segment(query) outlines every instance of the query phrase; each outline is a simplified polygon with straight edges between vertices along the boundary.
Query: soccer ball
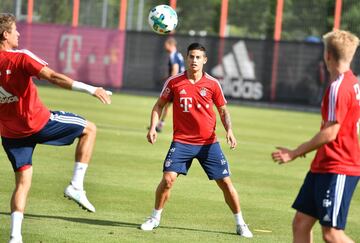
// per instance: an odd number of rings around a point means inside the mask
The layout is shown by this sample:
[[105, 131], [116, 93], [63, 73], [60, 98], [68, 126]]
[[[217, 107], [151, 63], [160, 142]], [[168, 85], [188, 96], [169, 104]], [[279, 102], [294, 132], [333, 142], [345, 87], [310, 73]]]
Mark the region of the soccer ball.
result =
[[148, 22], [152, 30], [159, 34], [167, 34], [174, 30], [176, 27], [178, 22], [178, 18], [176, 12], [170, 6], [166, 5], [158, 5], [150, 10], [148, 18]]

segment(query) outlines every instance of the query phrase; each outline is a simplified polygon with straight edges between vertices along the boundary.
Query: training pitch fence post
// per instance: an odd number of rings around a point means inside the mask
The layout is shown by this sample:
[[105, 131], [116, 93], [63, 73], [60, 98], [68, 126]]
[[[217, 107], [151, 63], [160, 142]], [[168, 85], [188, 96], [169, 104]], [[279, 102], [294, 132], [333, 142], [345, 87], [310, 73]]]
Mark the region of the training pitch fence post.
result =
[[228, 0], [222, 0], [221, 7], [220, 21], [219, 32], [219, 39], [218, 58], [218, 64], [222, 64], [222, 61], [224, 53], [225, 43], [226, 29], [228, 14]]
[[33, 17], [33, 4], [34, 4], [33, 0], [28, 0], [27, 11], [27, 23], [30, 24], [32, 23]]
[[333, 27], [334, 31], [335, 29], [339, 29], [340, 28], [341, 20], [342, 3], [342, 0], [336, 0], [334, 15], [334, 22]]
[[120, 0], [119, 18], [119, 24], [118, 29], [121, 31], [125, 31], [126, 29], [126, 20], [127, 4], [127, 0]]
[[284, 4], [284, 0], [277, 0], [276, 13], [275, 21], [274, 34], [274, 38], [273, 56], [272, 67], [271, 84], [271, 88], [270, 99], [272, 102], [275, 101], [276, 97], [276, 91], [277, 77], [278, 71], [279, 51], [279, 41], [281, 40], [282, 22], [283, 8]]
[[170, 7], [174, 9], [175, 10], [176, 10], [177, 4], [177, 0], [170, 0], [169, 3]]
[[27, 23], [24, 33], [25, 38], [24, 39], [23, 46], [28, 49], [31, 49], [32, 31], [33, 13], [34, 4], [34, 0], [28, 0], [27, 7], [27, 14], [26, 23]]
[[219, 36], [220, 38], [224, 38], [226, 34], [226, 29], [228, 14], [228, 0], [222, 0], [221, 7], [220, 23], [219, 30]]
[[73, 0], [73, 8], [72, 23], [72, 27], [77, 27], [78, 25], [79, 16], [80, 0]]

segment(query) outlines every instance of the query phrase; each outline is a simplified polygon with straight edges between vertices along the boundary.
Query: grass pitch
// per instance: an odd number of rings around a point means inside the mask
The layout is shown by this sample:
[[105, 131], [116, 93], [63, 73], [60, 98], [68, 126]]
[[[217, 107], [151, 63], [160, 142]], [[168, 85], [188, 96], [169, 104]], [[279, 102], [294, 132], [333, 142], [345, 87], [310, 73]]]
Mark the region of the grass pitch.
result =
[[[154, 191], [161, 177], [162, 164], [171, 140], [171, 120], [167, 122], [165, 131], [159, 135], [158, 142], [154, 145], [148, 144], [145, 137], [151, 109], [156, 98], [125, 95], [113, 95], [113, 105], [106, 107], [87, 95], [51, 88], [40, 88], [40, 94], [45, 104], [53, 110], [63, 110], [75, 112], [96, 123], [98, 127], [97, 143], [94, 155], [86, 177], [85, 186], [89, 200], [95, 205], [97, 212], [93, 214], [83, 211], [74, 202], [63, 199], [63, 191], [72, 176], [74, 152], [74, 146], [66, 147], [38, 146], [35, 153], [33, 182], [23, 226], [23, 234], [24, 242], [201, 242], [241, 242], [250, 241], [235, 235], [233, 216], [223, 200], [222, 194], [213, 181], [208, 180], [198, 163], [195, 160], [188, 176], [180, 176], [173, 189], [172, 196], [163, 213], [161, 227], [152, 232], [143, 232], [137, 228], [150, 213], [153, 207]], [[233, 181], [240, 194], [242, 208], [245, 219], [254, 233], [254, 237], [250, 242], [291, 242], [291, 223], [294, 212], [290, 207], [307, 172], [313, 155], [284, 166], [278, 166], [271, 161], [270, 155], [275, 145], [294, 146], [308, 138], [318, 130], [320, 122], [320, 116], [316, 114], [230, 106], [235, 134], [240, 144], [236, 150], [230, 151], [225, 143], [224, 132], [220, 122], [218, 122], [218, 136], [231, 167]], [[14, 182], [12, 169], [2, 149], [0, 155], [0, 242], [7, 242], [10, 228], [9, 201]], [[347, 232], [356, 242], [360, 240], [360, 194], [358, 189], [354, 196], [348, 220]], [[320, 227], [315, 225], [315, 242], [321, 242]]]

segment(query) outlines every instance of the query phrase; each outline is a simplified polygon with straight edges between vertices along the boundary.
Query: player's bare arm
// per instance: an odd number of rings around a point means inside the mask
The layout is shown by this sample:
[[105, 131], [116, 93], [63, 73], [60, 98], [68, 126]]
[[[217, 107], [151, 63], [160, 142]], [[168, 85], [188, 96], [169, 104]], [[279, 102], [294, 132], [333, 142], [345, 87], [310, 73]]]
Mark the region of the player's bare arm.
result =
[[237, 146], [237, 142], [232, 130], [232, 124], [230, 114], [226, 106], [226, 105], [219, 107], [218, 110], [222, 123], [227, 133], [226, 134], [227, 143], [229, 144], [231, 149], [233, 149]]
[[156, 125], [157, 125], [163, 109], [166, 105], [168, 103], [166, 100], [159, 98], [154, 106], [151, 114], [150, 127], [148, 132], [147, 137], [149, 143], [153, 144], [155, 143], [157, 138]]
[[340, 129], [341, 125], [336, 122], [326, 122], [326, 123], [322, 130], [315, 135], [312, 139], [300, 145], [296, 149], [292, 150], [282, 147], [277, 147], [276, 151], [272, 153], [272, 158], [276, 163], [283, 164], [291, 161], [299, 157], [304, 156], [308, 153], [317, 149], [323, 145], [335, 140]]
[[52, 84], [56, 85], [65, 89], [81, 91], [86, 92], [94, 96], [99, 99], [102, 103], [107, 104], [111, 104], [111, 100], [110, 95], [113, 94], [109, 91], [104, 90], [102, 87], [95, 87], [81, 82], [75, 81], [63, 74], [58, 73], [48, 67], [43, 67], [39, 74], [39, 78], [45, 79], [52, 83]]

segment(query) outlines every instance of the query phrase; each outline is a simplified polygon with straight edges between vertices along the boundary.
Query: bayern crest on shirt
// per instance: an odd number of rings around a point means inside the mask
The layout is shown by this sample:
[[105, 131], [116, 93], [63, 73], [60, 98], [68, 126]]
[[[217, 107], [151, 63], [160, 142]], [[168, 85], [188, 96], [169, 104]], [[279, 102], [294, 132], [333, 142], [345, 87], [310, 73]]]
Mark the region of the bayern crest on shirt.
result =
[[207, 93], [207, 89], [205, 88], [201, 88], [200, 93], [200, 95], [204, 97], [204, 95], [205, 97]]

